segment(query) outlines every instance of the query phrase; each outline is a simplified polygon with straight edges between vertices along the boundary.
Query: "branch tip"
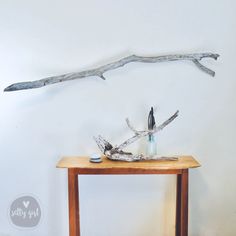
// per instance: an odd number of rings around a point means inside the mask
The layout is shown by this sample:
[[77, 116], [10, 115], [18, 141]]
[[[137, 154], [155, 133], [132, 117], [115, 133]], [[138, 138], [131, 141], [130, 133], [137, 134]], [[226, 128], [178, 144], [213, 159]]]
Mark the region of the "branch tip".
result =
[[103, 75], [102, 73], [99, 77], [104, 80], [106, 80], [106, 79]]
[[219, 54], [215, 54], [215, 60], [219, 59], [217, 58], [221, 56]]
[[11, 85], [7, 87], [2, 91], [6, 92], [15, 91], [13, 87], [13, 85]]

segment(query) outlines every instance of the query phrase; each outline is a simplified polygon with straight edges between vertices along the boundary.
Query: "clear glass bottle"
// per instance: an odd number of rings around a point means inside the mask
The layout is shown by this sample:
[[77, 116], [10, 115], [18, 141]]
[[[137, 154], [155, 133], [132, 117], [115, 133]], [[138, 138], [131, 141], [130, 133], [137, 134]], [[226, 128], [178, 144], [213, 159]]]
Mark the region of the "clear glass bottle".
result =
[[147, 148], [146, 154], [149, 156], [155, 156], [157, 153], [157, 144], [155, 135], [151, 134], [152, 135], [148, 135]]

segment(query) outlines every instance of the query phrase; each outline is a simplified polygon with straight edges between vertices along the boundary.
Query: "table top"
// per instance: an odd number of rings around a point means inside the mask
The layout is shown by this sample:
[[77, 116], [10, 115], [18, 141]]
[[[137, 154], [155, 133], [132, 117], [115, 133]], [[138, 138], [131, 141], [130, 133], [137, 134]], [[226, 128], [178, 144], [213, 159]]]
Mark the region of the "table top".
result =
[[140, 173], [149, 173], [161, 171], [181, 170], [186, 169], [200, 167], [200, 164], [191, 156], [177, 156], [179, 157], [177, 161], [163, 160], [142, 161], [132, 162], [116, 161], [112, 161], [106, 158], [107, 157], [102, 157], [102, 163], [91, 163], [88, 156], [79, 156], [77, 157], [65, 157], [60, 160], [57, 165], [57, 168], [65, 168], [69, 169], [73, 168], [77, 169], [80, 173], [85, 174], [93, 174], [100, 173], [98, 174], [107, 173], [116, 173], [125, 174], [126, 172], [131, 174], [140, 172]]

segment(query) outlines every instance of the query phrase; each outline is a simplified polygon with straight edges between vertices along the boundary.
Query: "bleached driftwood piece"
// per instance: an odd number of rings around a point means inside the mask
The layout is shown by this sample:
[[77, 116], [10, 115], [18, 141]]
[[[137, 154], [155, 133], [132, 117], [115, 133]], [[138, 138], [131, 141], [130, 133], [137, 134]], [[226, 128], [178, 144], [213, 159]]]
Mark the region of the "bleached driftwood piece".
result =
[[151, 160], [176, 160], [179, 158], [175, 157], [168, 157], [150, 156], [146, 156], [142, 154], [134, 155], [132, 153], [123, 151], [123, 149], [127, 147], [127, 146], [141, 138], [151, 134], [157, 133], [173, 121], [178, 115], [179, 111], [176, 111], [171, 117], [151, 131], [149, 130], [139, 131], [135, 130], [128, 119], [126, 119], [127, 124], [130, 129], [134, 132], [134, 136], [128, 139], [118, 146], [113, 147], [111, 143], [106, 140], [100, 135], [98, 137], [94, 137], [95, 140], [98, 146], [101, 151], [107, 158], [111, 160], [126, 161], [130, 162], [134, 161]]
[[88, 77], [92, 76], [96, 76], [101, 78], [105, 80], [104, 73], [111, 70], [121, 67], [129, 63], [134, 62], [153, 63], [170, 61], [185, 60], [191, 61], [201, 70], [209, 75], [214, 76], [215, 72], [201, 64], [200, 61], [204, 58], [212, 58], [216, 60], [219, 56], [218, 54], [208, 53], [196, 53], [192, 54], [180, 54], [172, 55], [156, 56], [148, 57], [133, 55], [123, 58], [119, 60], [106, 65], [101, 66], [94, 69], [87, 70], [79, 72], [65, 74], [57, 76], [54, 76], [34, 81], [24, 82], [15, 83], [5, 88], [4, 91], [13, 91], [29, 89], [38, 88], [49, 85], [61, 82]]

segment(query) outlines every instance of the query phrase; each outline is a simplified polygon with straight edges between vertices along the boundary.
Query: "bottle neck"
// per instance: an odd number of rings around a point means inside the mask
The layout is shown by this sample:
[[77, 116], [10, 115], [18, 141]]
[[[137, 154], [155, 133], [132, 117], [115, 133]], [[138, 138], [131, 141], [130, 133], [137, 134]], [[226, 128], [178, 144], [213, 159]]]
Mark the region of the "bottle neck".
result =
[[148, 134], [148, 141], [153, 142], [155, 141], [155, 135], [154, 134], [150, 134], [149, 136]]

